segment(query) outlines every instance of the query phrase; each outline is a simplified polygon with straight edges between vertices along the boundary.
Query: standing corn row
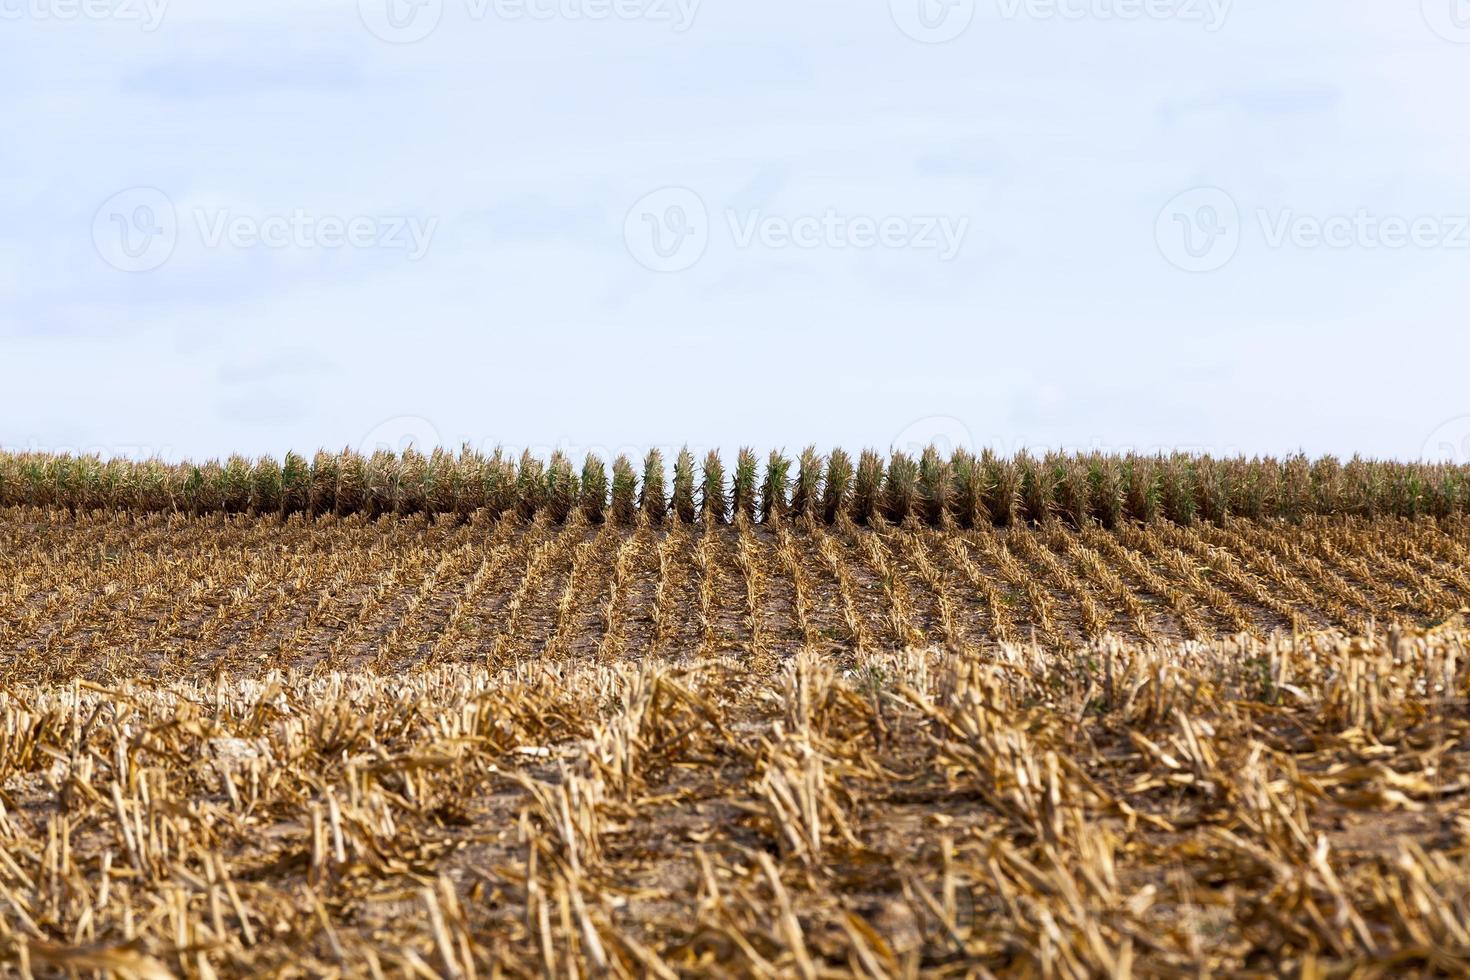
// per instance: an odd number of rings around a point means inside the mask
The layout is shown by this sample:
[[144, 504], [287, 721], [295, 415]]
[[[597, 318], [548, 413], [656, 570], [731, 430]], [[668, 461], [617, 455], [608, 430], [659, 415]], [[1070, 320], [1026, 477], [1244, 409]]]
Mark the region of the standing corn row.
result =
[[898, 525], [912, 515], [933, 526], [1038, 523], [1054, 516], [1077, 527], [1094, 521], [1109, 529], [1124, 521], [1220, 524], [1229, 517], [1299, 521], [1315, 514], [1445, 519], [1470, 513], [1470, 466], [1294, 456], [1219, 459], [1204, 455], [1021, 454], [1011, 459], [959, 450], [946, 459], [932, 446], [917, 456], [862, 452], [856, 462], [841, 448], [824, 457], [812, 446], [800, 453], [793, 476], [789, 459], [773, 452], [762, 475], [753, 451], [741, 449], [730, 481], [718, 452], [709, 452], [698, 475], [692, 454], [681, 450], [674, 464], [672, 494], [666, 494], [663, 456], [657, 449], [647, 455], [641, 477], [623, 456], [614, 461], [610, 487], [605, 461], [590, 456], [579, 473], [560, 451], [544, 461], [526, 451], [518, 459], [498, 449], [488, 456], [465, 446], [457, 454], [436, 448], [427, 456], [412, 447], [400, 453], [317, 452], [310, 461], [298, 454], [177, 463], [35, 453], [0, 453], [0, 506], [38, 506], [79, 511], [121, 510], [272, 515], [470, 513], [485, 509], [494, 517], [511, 510], [528, 519], [544, 508], [558, 524], [579, 508], [595, 524], [610, 507], [613, 519], [628, 527], [639, 510], [656, 522], [670, 511], [680, 520], [729, 521], [736, 513], [768, 522], [789, 512], [835, 523], [841, 514], [862, 527], [878, 516]]

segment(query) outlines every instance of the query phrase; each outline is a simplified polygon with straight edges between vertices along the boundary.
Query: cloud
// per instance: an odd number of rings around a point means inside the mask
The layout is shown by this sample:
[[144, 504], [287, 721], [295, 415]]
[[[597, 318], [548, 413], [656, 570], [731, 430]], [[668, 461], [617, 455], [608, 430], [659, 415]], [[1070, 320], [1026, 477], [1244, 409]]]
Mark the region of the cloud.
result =
[[1282, 83], [1271, 85], [1259, 85], [1184, 99], [1166, 99], [1159, 104], [1159, 116], [1167, 127], [1196, 116], [1217, 114], [1223, 112], [1237, 112], [1250, 117], [1290, 117], [1324, 115], [1332, 112], [1341, 104], [1343, 93], [1339, 87], [1326, 83], [1307, 83], [1293, 84]]
[[280, 350], [263, 357], [230, 362], [220, 366], [218, 374], [220, 382], [229, 385], [246, 385], [267, 383], [320, 376], [329, 373], [334, 366], [332, 361], [315, 350], [298, 348]]
[[278, 50], [263, 48], [267, 53], [254, 60], [234, 60], [215, 58], [185, 58], [152, 65], [123, 76], [120, 90], [127, 95], [144, 95], [173, 100], [201, 101], [266, 96], [282, 93], [354, 91], [364, 84], [366, 77], [363, 67], [339, 55], [282, 53]]

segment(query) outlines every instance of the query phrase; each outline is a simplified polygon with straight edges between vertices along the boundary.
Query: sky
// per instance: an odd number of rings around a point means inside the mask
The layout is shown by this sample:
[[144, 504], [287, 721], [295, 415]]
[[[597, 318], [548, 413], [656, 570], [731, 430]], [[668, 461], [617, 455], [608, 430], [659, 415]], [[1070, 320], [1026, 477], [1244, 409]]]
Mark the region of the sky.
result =
[[1332, 454], [1470, 460], [1470, 180], [1470, 0], [255, 0], [0, 0], [0, 447], [179, 459], [415, 444], [634, 454], [648, 448], [955, 447]]

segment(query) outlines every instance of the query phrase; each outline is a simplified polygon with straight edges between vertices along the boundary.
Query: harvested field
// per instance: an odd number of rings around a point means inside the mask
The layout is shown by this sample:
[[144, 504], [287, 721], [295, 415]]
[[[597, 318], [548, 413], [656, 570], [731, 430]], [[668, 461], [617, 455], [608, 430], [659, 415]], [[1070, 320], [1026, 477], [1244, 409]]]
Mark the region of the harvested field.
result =
[[0, 965], [20, 975], [367, 974], [441, 976], [1347, 975], [1460, 974], [1470, 953], [1470, 877], [1467, 865], [1470, 524], [1462, 515], [1303, 513], [1292, 521], [1219, 512], [1209, 520], [1101, 520], [1084, 513], [959, 522], [954, 507], [864, 508], [872, 460], [773, 492], [743, 453], [727, 483], [719, 470], [699, 496], [681, 459], [667, 501], [653, 471], [613, 466], [606, 507], [560, 506], [253, 512], [16, 504], [0, 511]]
[[1375, 625], [1437, 626], [1470, 602], [1470, 526], [1464, 520], [1313, 518], [1296, 525], [1229, 519], [1221, 525], [1128, 524], [1112, 531], [1060, 523], [938, 530], [919, 522], [827, 525], [801, 519], [779, 525], [589, 522], [578, 514], [563, 523], [514, 515], [275, 518], [14, 508], [0, 512], [0, 675], [14, 682], [156, 678], [195, 681], [277, 668], [317, 673], [368, 669], [382, 673], [460, 664], [497, 670], [542, 661], [690, 660], [725, 652], [757, 663], [809, 649], [850, 667], [852, 655], [935, 645], [970, 650], [1023, 642], [1061, 651], [1110, 635], [1147, 642], [1336, 629], [1363, 633]]
[[110, 971], [117, 975], [375, 972], [451, 976], [591, 973], [760, 975], [1030, 973], [1062, 976], [1458, 972], [1470, 950], [1465, 846], [1467, 633], [1390, 631], [1368, 639], [1331, 635], [1144, 648], [1109, 641], [1063, 657], [1033, 647], [856, 655], [846, 668], [815, 654], [755, 660], [733, 651], [670, 661], [539, 660], [496, 673], [458, 664], [403, 675], [273, 672], [257, 679], [12, 685], [0, 699], [0, 894], [8, 905], [1, 956], [21, 972]]

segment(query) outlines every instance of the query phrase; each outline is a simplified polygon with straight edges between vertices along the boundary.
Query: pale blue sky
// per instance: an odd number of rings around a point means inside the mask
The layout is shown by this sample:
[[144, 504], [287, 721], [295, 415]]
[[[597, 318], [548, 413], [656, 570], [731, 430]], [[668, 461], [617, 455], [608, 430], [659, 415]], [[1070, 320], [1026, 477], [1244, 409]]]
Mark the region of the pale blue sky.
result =
[[659, 446], [889, 446], [934, 438], [1000, 446], [1338, 452], [1413, 458], [1435, 446], [1469, 447], [1470, 263], [1470, 2], [1454, 0], [846, 0], [419, 0], [225, 3], [221, 0], [0, 0], [0, 446], [193, 456], [306, 450], [404, 438], [603, 451]]

